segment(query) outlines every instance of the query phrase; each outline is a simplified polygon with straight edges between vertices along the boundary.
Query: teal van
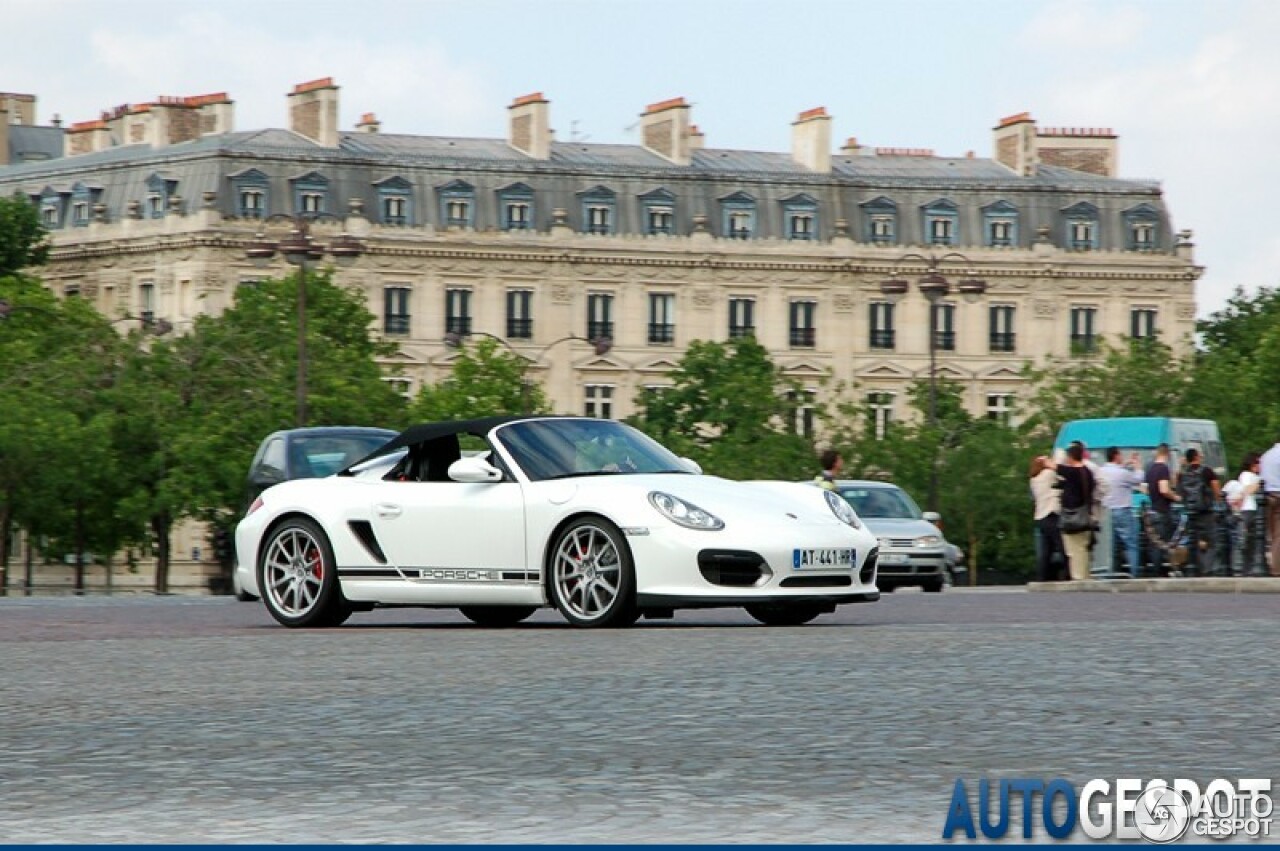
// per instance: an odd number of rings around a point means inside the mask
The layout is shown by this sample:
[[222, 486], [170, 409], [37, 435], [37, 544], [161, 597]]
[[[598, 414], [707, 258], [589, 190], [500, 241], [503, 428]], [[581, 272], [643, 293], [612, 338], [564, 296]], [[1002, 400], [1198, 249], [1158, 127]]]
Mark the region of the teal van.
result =
[[1185, 450], [1194, 447], [1200, 451], [1205, 465], [1210, 467], [1225, 481], [1227, 470], [1227, 460], [1217, 424], [1213, 420], [1161, 417], [1129, 417], [1123, 418], [1087, 419], [1070, 421], [1062, 426], [1054, 443], [1054, 450], [1065, 450], [1070, 443], [1077, 440], [1082, 441], [1088, 448], [1091, 460], [1099, 464], [1104, 464], [1107, 448], [1118, 447], [1126, 459], [1132, 450], [1138, 452], [1144, 469], [1153, 458], [1155, 447], [1161, 443], [1167, 443], [1171, 451], [1170, 466], [1175, 472], [1183, 461]]

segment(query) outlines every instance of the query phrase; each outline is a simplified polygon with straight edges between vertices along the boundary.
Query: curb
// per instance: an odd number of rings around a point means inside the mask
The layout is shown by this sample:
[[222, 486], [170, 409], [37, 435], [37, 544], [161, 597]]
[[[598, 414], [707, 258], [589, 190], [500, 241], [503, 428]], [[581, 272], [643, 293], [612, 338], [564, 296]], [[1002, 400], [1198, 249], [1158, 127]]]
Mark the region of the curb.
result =
[[1280, 593], [1280, 577], [1225, 577], [1161, 578], [1065, 581], [1061, 582], [1030, 582], [1026, 587], [1029, 592], [1088, 592], [1133, 593], [1156, 592], [1211, 593]]

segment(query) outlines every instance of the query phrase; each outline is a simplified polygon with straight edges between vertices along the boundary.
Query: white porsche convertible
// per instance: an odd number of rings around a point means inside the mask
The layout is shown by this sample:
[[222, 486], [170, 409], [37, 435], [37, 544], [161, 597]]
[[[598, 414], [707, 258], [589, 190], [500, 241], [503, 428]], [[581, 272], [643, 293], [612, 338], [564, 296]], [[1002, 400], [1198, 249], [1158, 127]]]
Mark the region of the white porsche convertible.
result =
[[[553, 606], [573, 625], [583, 627], [624, 626], [641, 617], [669, 617], [676, 608], [741, 606], [762, 624], [801, 625], [841, 604], [877, 600], [875, 537], [866, 530], [846, 501], [830, 491], [788, 482], [735, 482], [707, 475], [639, 431], [613, 420], [524, 416], [412, 426], [368, 458], [329, 478], [289, 481], [267, 489], [253, 504], [235, 532], [242, 586], [260, 596], [276, 620], [291, 627], [335, 626], [355, 612], [381, 606], [455, 607], [477, 624], [500, 627], [520, 622], [540, 607]], [[461, 438], [478, 448], [464, 453]]]

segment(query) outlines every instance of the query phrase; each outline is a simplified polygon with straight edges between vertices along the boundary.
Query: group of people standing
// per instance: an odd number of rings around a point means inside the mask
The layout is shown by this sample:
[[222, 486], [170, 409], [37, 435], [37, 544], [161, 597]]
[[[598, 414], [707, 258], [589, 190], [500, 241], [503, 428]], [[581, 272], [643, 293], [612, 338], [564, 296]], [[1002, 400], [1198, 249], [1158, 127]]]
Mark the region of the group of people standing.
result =
[[[1077, 440], [1056, 460], [1042, 454], [1031, 461], [1029, 477], [1040, 544], [1037, 557], [1037, 580], [1089, 579], [1091, 550], [1099, 544], [1122, 551], [1130, 577], [1142, 576], [1139, 536], [1146, 533], [1156, 575], [1280, 575], [1280, 442], [1265, 453], [1246, 454], [1237, 477], [1223, 485], [1195, 448], [1187, 449], [1176, 477], [1171, 470], [1168, 444], [1157, 446], [1153, 460], [1143, 471], [1137, 452], [1122, 460], [1122, 451], [1112, 446], [1107, 452], [1106, 464], [1100, 467], [1089, 460], [1086, 447]], [[1216, 560], [1218, 514], [1229, 524], [1232, 559], [1220, 566]], [[1136, 496], [1150, 506], [1140, 514], [1135, 512]], [[1099, 541], [1098, 532], [1109, 524], [1111, 539]], [[1265, 507], [1265, 534], [1257, 515]]]

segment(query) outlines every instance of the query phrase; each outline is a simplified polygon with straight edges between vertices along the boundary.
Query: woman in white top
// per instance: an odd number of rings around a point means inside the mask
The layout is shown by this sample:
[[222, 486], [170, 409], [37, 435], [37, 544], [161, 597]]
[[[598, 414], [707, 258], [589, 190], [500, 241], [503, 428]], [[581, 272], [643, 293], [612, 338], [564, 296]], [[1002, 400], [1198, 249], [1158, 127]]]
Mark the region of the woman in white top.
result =
[[[1037, 580], [1042, 582], [1060, 580], [1066, 557], [1059, 525], [1059, 516], [1061, 512], [1061, 487], [1055, 464], [1046, 456], [1038, 456], [1031, 461], [1029, 473], [1031, 491], [1035, 502], [1034, 519], [1040, 534], [1041, 543], [1038, 551], [1037, 566]], [[1059, 557], [1054, 561], [1055, 554]]]
[[1238, 573], [1245, 575], [1265, 575], [1265, 570], [1260, 558], [1259, 538], [1256, 526], [1257, 507], [1256, 494], [1263, 482], [1259, 474], [1261, 459], [1260, 453], [1252, 452], [1246, 455], [1237, 478], [1224, 487], [1223, 492], [1233, 515], [1237, 533], [1233, 537], [1235, 552], [1243, 556], [1242, 560], [1233, 557], [1232, 565]]

